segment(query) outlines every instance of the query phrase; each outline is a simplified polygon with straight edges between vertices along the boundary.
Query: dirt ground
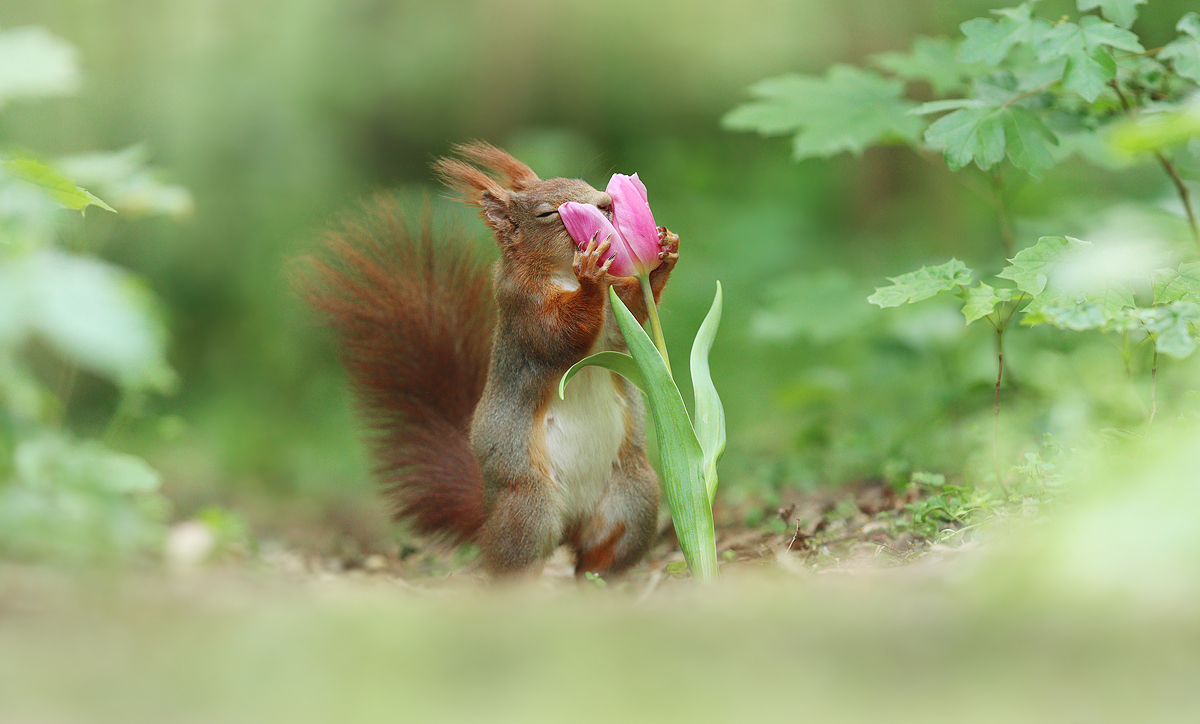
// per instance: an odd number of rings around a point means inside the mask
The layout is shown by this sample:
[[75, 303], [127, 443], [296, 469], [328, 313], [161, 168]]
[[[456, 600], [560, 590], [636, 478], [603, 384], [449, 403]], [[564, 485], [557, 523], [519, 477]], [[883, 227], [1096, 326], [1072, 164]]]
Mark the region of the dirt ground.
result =
[[[718, 559], [723, 570], [778, 565], [821, 572], [847, 571], [903, 565], [947, 549], [903, 528], [907, 504], [917, 499], [915, 490], [899, 495], [887, 484], [871, 481], [847, 487], [785, 494], [782, 506], [722, 505], [719, 498], [714, 513]], [[469, 546], [455, 551], [414, 538], [398, 543], [373, 538], [365, 541], [345, 539], [333, 545], [334, 553], [266, 545], [258, 555], [268, 566], [293, 574], [389, 578], [420, 586], [432, 586], [444, 579], [485, 580]], [[662, 514], [658, 537], [644, 561], [620, 579], [649, 593], [664, 580], [686, 577], [685, 567], [669, 516]], [[574, 579], [574, 560], [564, 546], [548, 561], [542, 577], [550, 579]], [[609, 582], [590, 578], [591, 582], [601, 587]]]

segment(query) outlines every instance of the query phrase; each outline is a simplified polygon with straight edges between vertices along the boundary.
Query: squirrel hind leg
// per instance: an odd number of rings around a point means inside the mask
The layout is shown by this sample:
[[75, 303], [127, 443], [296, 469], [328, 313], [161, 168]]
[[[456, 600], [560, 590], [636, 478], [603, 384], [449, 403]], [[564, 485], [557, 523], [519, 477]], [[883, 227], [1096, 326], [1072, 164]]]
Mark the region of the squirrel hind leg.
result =
[[614, 469], [613, 487], [600, 505], [597, 514], [578, 529], [568, 540], [576, 555], [576, 577], [588, 573], [619, 575], [640, 562], [653, 542], [656, 534], [659, 503], [659, 492], [656, 476], [648, 463], [635, 466], [625, 465]]
[[509, 485], [496, 492], [477, 538], [485, 569], [495, 580], [513, 580], [536, 577], [541, 571], [546, 560], [551, 556], [562, 537], [562, 513], [549, 489], [549, 481], [531, 480], [524, 484]]

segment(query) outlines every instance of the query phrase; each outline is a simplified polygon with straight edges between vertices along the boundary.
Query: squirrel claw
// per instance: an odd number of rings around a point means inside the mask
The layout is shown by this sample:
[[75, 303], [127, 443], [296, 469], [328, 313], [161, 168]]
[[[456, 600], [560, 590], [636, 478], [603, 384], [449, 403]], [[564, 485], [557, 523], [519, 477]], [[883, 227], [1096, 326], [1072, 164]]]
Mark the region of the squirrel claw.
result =
[[670, 253], [676, 253], [678, 250], [679, 239], [678, 235], [671, 232], [664, 226], [657, 227], [659, 244], [662, 249]]
[[654, 273], [661, 274], [669, 272], [674, 266], [679, 258], [678, 249], [679, 243], [679, 239], [678, 235], [671, 232], [665, 227], [661, 226], [658, 229], [660, 250], [658, 257], [661, 263]]
[[598, 283], [607, 277], [609, 268], [616, 256], [606, 259], [610, 248], [610, 242], [608, 238], [598, 243], [594, 237], [583, 250], [576, 251], [573, 262], [573, 270], [580, 283]]

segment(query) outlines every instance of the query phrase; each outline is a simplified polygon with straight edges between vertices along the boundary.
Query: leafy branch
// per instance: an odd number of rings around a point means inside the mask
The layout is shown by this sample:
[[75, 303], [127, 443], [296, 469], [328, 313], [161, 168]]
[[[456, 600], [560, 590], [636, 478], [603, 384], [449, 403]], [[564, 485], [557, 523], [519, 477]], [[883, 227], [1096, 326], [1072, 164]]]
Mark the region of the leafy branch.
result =
[[996, 331], [996, 379], [993, 395], [993, 455], [997, 482], [1003, 486], [998, 450], [1000, 401], [1005, 361], [1004, 336], [1014, 318], [1022, 326], [1048, 325], [1063, 330], [1120, 335], [1122, 364], [1132, 379], [1130, 357], [1147, 344], [1150, 350], [1150, 403], [1146, 410], [1148, 427], [1157, 415], [1156, 390], [1159, 354], [1183, 360], [1200, 344], [1200, 261], [1151, 271], [1154, 301], [1140, 304], [1127, 278], [1093, 280], [1083, 286], [1068, 283], [1062, 268], [1080, 268], [1097, 253], [1089, 242], [1065, 236], [1045, 236], [1022, 250], [1006, 200], [1019, 185], [1038, 178], [1074, 155], [1108, 169], [1132, 161], [1154, 161], [1164, 170], [1181, 202], [1194, 242], [1200, 247], [1196, 212], [1178, 158], [1200, 133], [1200, 49], [1200, 15], [1189, 11], [1175, 25], [1179, 36], [1160, 47], [1147, 49], [1131, 29], [1143, 0], [1077, 0], [1078, 17], [1043, 18], [1035, 14], [1035, 0], [962, 22], [960, 38], [916, 38], [910, 51], [879, 54], [869, 60], [876, 69], [836, 66], [822, 79], [796, 75], [762, 81], [750, 89], [757, 99], [730, 112], [722, 121], [727, 128], [793, 136], [793, 153], [797, 160], [882, 144], [907, 144], [926, 160], [936, 153], [963, 184], [985, 197], [994, 207], [1005, 265], [991, 279], [983, 280], [957, 258], [897, 276], [868, 298], [881, 308], [916, 303], [949, 291], [960, 299], [966, 324], [986, 318]]
[[[1122, 144], [1120, 139], [1133, 114], [1165, 119], [1182, 110], [1200, 82], [1200, 14], [1186, 13], [1177, 24], [1178, 38], [1158, 48], [1146, 49], [1131, 28], [1142, 0], [1078, 0], [1078, 19], [1037, 17], [1033, 1], [963, 22], [959, 39], [917, 38], [908, 53], [893, 52], [874, 56], [870, 62], [893, 78], [871, 69], [835, 65], [824, 78], [794, 75], [764, 80], [749, 88], [755, 99], [729, 112], [721, 122], [727, 129], [793, 136], [793, 155], [797, 160], [848, 151], [859, 153], [873, 145], [898, 143], [941, 154], [952, 172], [971, 166], [990, 173], [1004, 257], [1011, 257], [1017, 246], [1000, 179], [1036, 178], [1082, 149], [1103, 149], [1109, 154], [1145, 154], [1162, 167], [1182, 202], [1194, 237], [1200, 245], [1200, 233], [1187, 185], [1170, 155], [1200, 131], [1200, 111], [1165, 129], [1150, 123], [1139, 127], [1137, 144]], [[918, 104], [907, 95], [915, 83], [927, 84], [939, 98]], [[1010, 165], [1015, 173], [996, 174], [1001, 165]], [[1151, 90], [1129, 95], [1121, 87]], [[1119, 103], [1125, 114], [1109, 111]]]

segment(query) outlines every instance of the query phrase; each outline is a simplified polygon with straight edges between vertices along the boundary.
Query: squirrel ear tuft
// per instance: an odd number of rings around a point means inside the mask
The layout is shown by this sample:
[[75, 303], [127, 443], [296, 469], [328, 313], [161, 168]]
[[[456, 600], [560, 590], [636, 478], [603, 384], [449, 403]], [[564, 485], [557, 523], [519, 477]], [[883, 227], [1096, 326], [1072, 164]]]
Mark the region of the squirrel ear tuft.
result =
[[462, 200], [474, 204], [480, 204], [480, 194], [486, 190], [498, 194], [502, 194], [503, 190], [497, 182], [477, 168], [458, 159], [440, 158], [434, 162], [433, 167], [434, 171], [446, 185], [459, 194]]
[[[516, 228], [510, 217], [511, 201], [511, 192], [518, 192], [527, 188], [540, 180], [530, 168], [502, 150], [483, 142], [455, 146], [455, 150], [463, 159], [441, 158], [433, 163], [434, 170], [446, 184], [458, 193], [463, 201], [478, 206], [486, 222], [499, 236], [505, 237]], [[502, 177], [503, 184], [492, 176]]]
[[521, 191], [540, 181], [539, 177], [526, 165], [508, 153], [486, 142], [476, 141], [470, 143], [457, 145], [454, 149], [457, 154], [494, 174], [502, 176], [506, 187], [514, 191]]

